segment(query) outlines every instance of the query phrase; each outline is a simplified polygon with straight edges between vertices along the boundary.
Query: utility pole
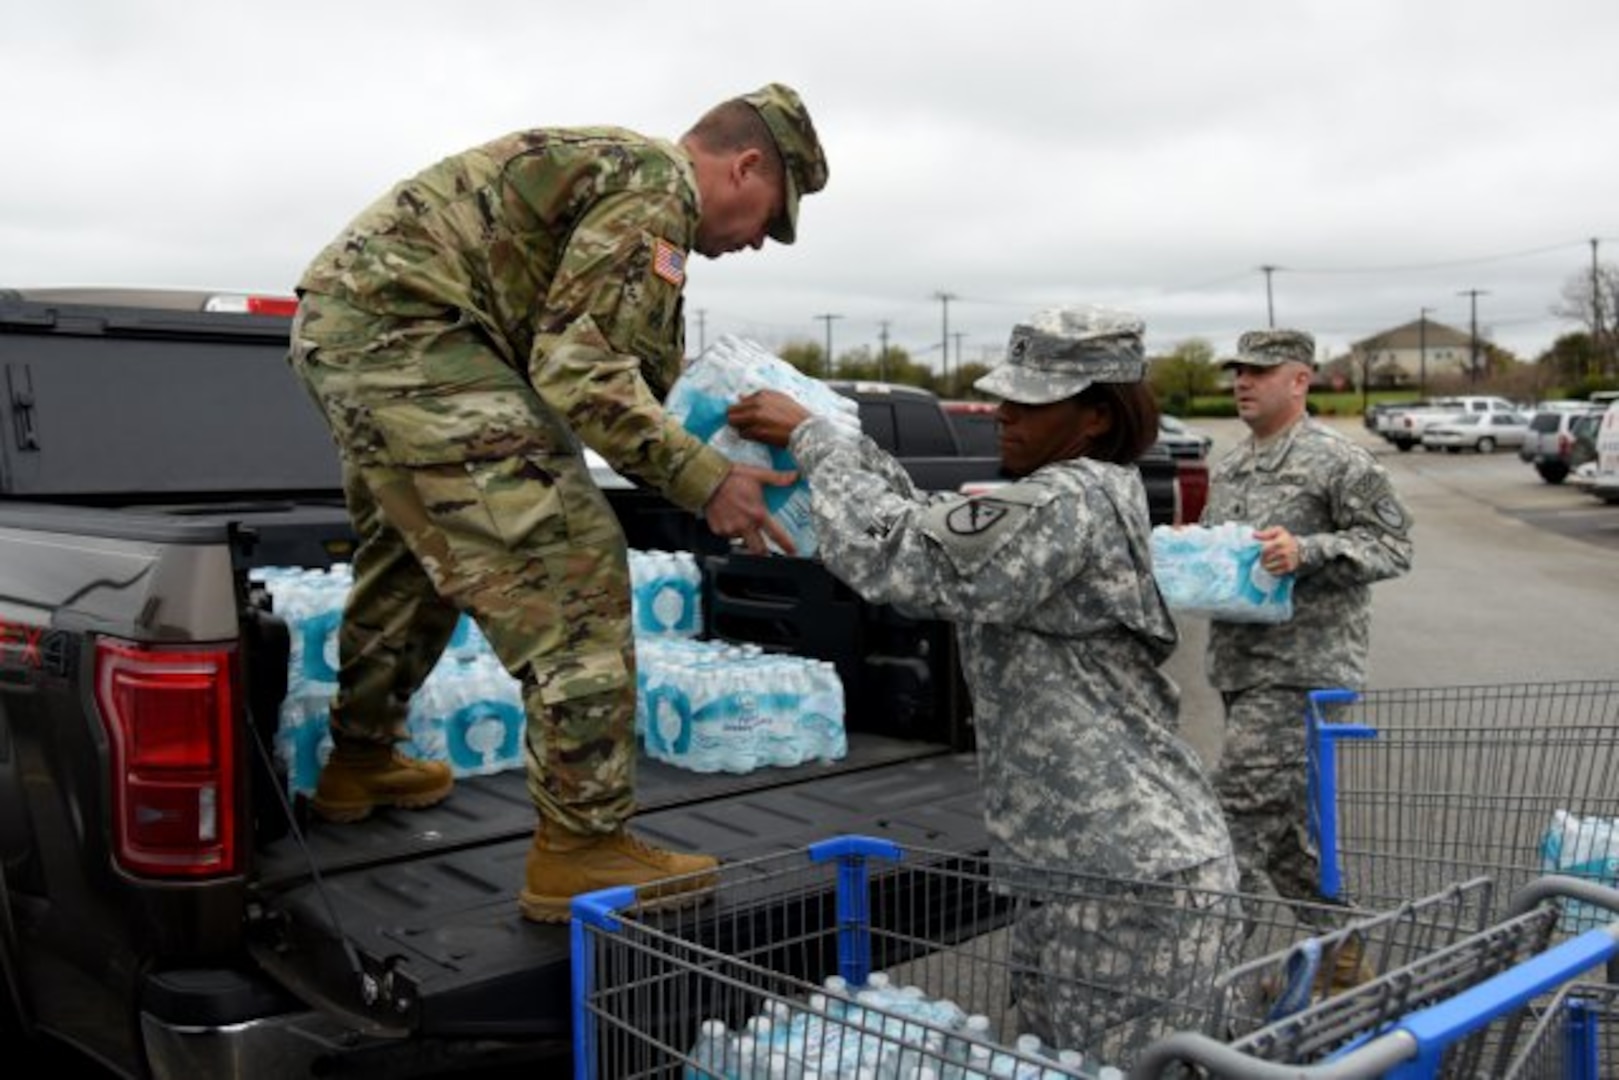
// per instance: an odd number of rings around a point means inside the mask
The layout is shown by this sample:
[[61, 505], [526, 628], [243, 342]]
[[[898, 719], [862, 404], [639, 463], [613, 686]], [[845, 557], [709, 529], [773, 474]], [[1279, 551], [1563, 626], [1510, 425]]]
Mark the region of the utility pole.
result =
[[831, 378], [833, 369], [832, 352], [832, 322], [843, 317], [839, 314], [821, 314], [814, 317], [823, 321], [825, 325], [826, 344], [825, 365], [823, 378]]
[[949, 349], [949, 326], [948, 313], [950, 301], [957, 298], [955, 294], [944, 291], [935, 291], [934, 298], [942, 302], [941, 370], [941, 382], [948, 373]]
[[1462, 291], [1457, 294], [1469, 297], [1471, 309], [1470, 324], [1470, 368], [1469, 375], [1471, 383], [1476, 384], [1479, 378], [1479, 347], [1477, 331], [1477, 298], [1481, 295], [1488, 295], [1488, 290], [1471, 289]]
[[1265, 274], [1266, 286], [1268, 328], [1275, 328], [1272, 284], [1273, 272], [1279, 268], [1273, 265], [1262, 265], [1259, 269]]
[[880, 348], [878, 356], [879, 374], [879, 379], [884, 382], [888, 381], [887, 368], [887, 358], [890, 322], [886, 320], [879, 321], [880, 331], [879, 337], [880, 343]]
[[699, 346], [698, 355], [701, 355], [706, 349], [706, 309], [697, 309], [696, 313], [698, 326], [698, 332]]
[[[956, 332], [951, 335], [955, 341], [955, 358], [957, 377], [959, 381], [962, 364], [962, 339], [966, 336], [964, 332]], [[944, 383], [944, 389], [950, 392], [952, 397], [960, 395], [950, 387], [948, 383]]]
[[1426, 315], [1434, 309], [1427, 307], [1421, 307], [1419, 315], [1419, 397], [1426, 398]]
[[1605, 330], [1602, 313], [1600, 278], [1598, 256], [1598, 238], [1592, 238], [1590, 242], [1592, 254], [1591, 273], [1592, 308], [1592, 354], [1596, 359], [1599, 372], [1605, 373], [1607, 369], [1607, 358], [1604, 346]]

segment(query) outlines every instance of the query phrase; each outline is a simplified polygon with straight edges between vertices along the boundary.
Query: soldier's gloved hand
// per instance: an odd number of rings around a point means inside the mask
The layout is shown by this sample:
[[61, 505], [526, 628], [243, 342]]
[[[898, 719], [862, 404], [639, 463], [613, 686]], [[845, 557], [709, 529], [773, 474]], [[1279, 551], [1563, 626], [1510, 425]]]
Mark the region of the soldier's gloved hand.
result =
[[793, 430], [810, 417], [809, 411], [790, 396], [779, 391], [766, 389], [744, 396], [727, 410], [727, 421], [743, 438], [776, 447], [786, 447]]
[[796, 482], [797, 472], [775, 470], [735, 463], [704, 508], [705, 519], [711, 531], [723, 537], [740, 539], [751, 554], [768, 554], [767, 537], [785, 554], [796, 554], [796, 548], [787, 532], [770, 514], [764, 502], [763, 491], [765, 485], [786, 486]]

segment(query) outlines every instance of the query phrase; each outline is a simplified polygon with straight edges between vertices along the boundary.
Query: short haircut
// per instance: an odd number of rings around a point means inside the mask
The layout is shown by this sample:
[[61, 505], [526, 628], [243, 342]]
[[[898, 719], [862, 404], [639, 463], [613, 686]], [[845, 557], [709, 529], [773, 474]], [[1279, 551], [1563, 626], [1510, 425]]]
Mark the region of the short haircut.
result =
[[1130, 383], [1093, 383], [1075, 396], [1078, 403], [1105, 409], [1113, 419], [1110, 428], [1085, 449], [1084, 456], [1121, 465], [1132, 464], [1157, 441], [1159, 434], [1159, 409], [1154, 395], [1148, 383], [1142, 381]]
[[785, 165], [772, 133], [757, 109], [741, 98], [734, 98], [712, 108], [702, 116], [687, 134], [705, 150], [714, 153], [732, 153], [755, 148], [762, 152], [766, 171], [773, 176], [784, 176]]

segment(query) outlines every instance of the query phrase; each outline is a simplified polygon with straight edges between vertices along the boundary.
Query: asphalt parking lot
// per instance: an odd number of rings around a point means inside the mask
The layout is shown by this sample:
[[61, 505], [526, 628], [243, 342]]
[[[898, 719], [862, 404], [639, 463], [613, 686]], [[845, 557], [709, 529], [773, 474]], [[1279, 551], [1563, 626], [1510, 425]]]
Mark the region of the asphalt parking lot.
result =
[[[1610, 678], [1619, 672], [1619, 506], [1604, 505], [1572, 485], [1548, 485], [1510, 449], [1489, 455], [1429, 453], [1420, 449], [1401, 454], [1352, 417], [1325, 421], [1367, 447], [1389, 471], [1414, 520], [1415, 560], [1409, 575], [1373, 586], [1373, 623], [1368, 685], [1377, 688], [1465, 686], [1504, 683]], [[1182, 620], [1183, 642], [1167, 668], [1182, 688], [1182, 730], [1211, 763], [1220, 753], [1221, 708], [1203, 673], [1206, 620]], [[1215, 437], [1212, 462], [1246, 433], [1237, 420], [1191, 420]]]

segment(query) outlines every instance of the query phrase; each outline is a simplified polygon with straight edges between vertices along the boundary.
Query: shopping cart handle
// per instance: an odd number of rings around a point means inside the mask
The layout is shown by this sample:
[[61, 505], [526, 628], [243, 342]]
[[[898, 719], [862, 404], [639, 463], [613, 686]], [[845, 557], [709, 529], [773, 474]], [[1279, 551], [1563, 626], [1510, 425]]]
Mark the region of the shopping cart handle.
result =
[[615, 886], [576, 896], [570, 902], [571, 922], [592, 926], [614, 932], [619, 929], [620, 924], [614, 916], [617, 911], [637, 903], [636, 889], [632, 886]]
[[1613, 957], [1619, 950], [1619, 924], [1583, 933], [1429, 1008], [1413, 1013], [1400, 1022], [1397, 1028], [1414, 1038], [1419, 1048], [1415, 1058], [1385, 1075], [1385, 1080], [1403, 1080], [1433, 1076], [1444, 1051], [1459, 1040]]
[[848, 856], [881, 858], [896, 862], [903, 860], [904, 852], [900, 845], [892, 841], [855, 834], [846, 834], [810, 844], [807, 849], [807, 854], [811, 862], [823, 862]]
[[1206, 1066], [1213, 1076], [1241, 1076], [1246, 1080], [1299, 1080], [1306, 1077], [1322, 1080], [1348, 1080], [1381, 1075], [1411, 1058], [1417, 1049], [1415, 1040], [1407, 1033], [1396, 1031], [1363, 1047], [1350, 1062], [1334, 1061], [1311, 1065], [1286, 1064], [1259, 1060], [1207, 1035], [1190, 1032], [1179, 1032], [1153, 1042], [1143, 1050], [1129, 1074], [1131, 1080], [1147, 1080], [1152, 1077], [1181, 1075], [1170, 1068], [1182, 1063]]
[[1569, 875], [1549, 874], [1532, 880], [1513, 893], [1510, 900], [1510, 915], [1515, 916], [1524, 914], [1550, 899], [1571, 899], [1606, 909], [1619, 921], [1619, 890], [1587, 879]]

